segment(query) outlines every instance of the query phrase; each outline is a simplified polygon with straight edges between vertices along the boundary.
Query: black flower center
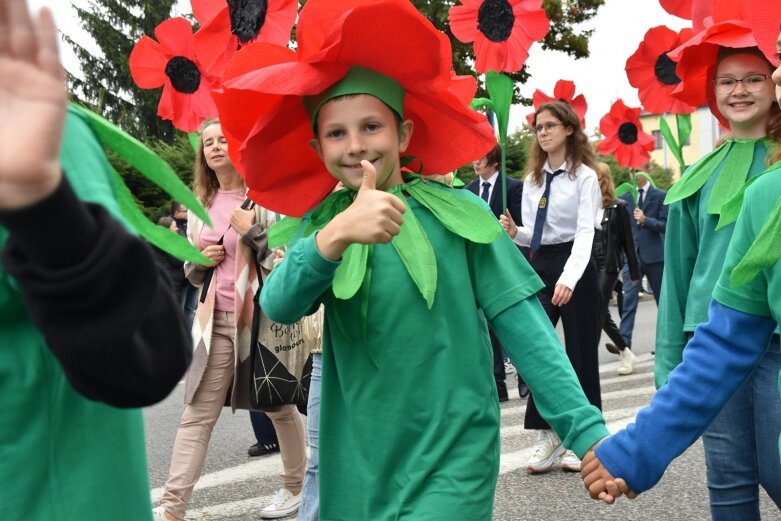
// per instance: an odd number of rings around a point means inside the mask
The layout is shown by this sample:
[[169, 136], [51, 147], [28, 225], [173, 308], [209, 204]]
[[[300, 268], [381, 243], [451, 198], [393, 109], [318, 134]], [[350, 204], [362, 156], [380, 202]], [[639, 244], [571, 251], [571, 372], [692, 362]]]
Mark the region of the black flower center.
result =
[[201, 74], [197, 66], [193, 61], [186, 57], [180, 56], [175, 56], [166, 64], [165, 73], [169, 78], [174, 89], [182, 93], [191, 94], [197, 91], [200, 85], [201, 79]]
[[490, 40], [494, 42], [504, 42], [509, 38], [515, 21], [515, 17], [511, 6], [507, 0], [484, 0], [481, 5], [478, 11], [478, 29]]
[[654, 69], [657, 79], [662, 83], [666, 85], [678, 85], [682, 80], [676, 75], [676, 63], [669, 58], [665, 52], [657, 58]]
[[265, 22], [268, 6], [268, 0], [227, 0], [229, 8], [232, 32], [239, 40], [243, 45], [256, 37]]
[[620, 142], [626, 145], [631, 145], [637, 142], [638, 136], [638, 131], [637, 126], [633, 123], [629, 122], [625, 122], [619, 127], [618, 132], [618, 138]]

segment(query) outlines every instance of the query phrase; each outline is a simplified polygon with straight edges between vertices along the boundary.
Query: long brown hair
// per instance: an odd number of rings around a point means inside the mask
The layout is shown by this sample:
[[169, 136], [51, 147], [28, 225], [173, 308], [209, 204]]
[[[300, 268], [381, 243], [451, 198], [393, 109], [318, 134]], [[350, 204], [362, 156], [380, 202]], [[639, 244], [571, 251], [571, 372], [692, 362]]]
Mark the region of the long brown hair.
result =
[[597, 174], [600, 189], [602, 198], [601, 203], [602, 208], [605, 208], [611, 205], [616, 199], [614, 183], [609, 165], [603, 162], [597, 162], [595, 170]]
[[195, 159], [192, 189], [198, 199], [206, 208], [210, 207], [216, 193], [220, 187], [218, 178], [215, 171], [209, 167], [205, 156], [202, 135], [207, 128], [215, 124], [220, 124], [219, 118], [205, 121], [199, 132], [200, 137]]
[[[592, 147], [580, 123], [579, 117], [567, 103], [559, 101], [553, 101], [542, 105], [534, 113], [532, 127], [536, 126], [538, 115], [544, 111], [548, 111], [562, 123], [565, 129], [570, 127], [573, 131], [566, 139], [566, 149], [570, 170], [570, 176], [574, 176], [575, 171], [582, 164], [594, 169], [596, 164], [596, 158]], [[529, 173], [533, 183], [539, 186], [542, 185], [543, 177], [542, 172], [544, 165], [548, 158], [547, 154], [540, 146], [536, 137], [531, 143], [529, 152], [531, 169]]]

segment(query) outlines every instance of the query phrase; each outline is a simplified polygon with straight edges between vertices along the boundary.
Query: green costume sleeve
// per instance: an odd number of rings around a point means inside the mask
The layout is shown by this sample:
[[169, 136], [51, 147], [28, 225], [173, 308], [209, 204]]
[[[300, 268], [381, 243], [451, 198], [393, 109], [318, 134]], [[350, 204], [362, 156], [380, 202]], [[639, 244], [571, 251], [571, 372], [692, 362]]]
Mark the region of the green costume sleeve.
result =
[[510, 358], [534, 394], [535, 402], [542, 416], [546, 419], [561, 438], [565, 446], [572, 449], [580, 458], [601, 439], [609, 435], [600, 411], [589, 403], [585, 396], [569, 360], [550, 322], [536, 296], [532, 296], [503, 311], [493, 319], [492, 324]]
[[657, 388], [664, 385], [670, 372], [681, 363], [683, 350], [686, 344], [686, 334], [684, 330], [684, 324], [689, 287], [697, 257], [697, 223], [691, 216], [689, 206], [693, 200], [689, 198], [682, 201], [677, 201], [670, 205], [665, 240], [665, 266], [657, 319], [655, 367], [655, 381]]

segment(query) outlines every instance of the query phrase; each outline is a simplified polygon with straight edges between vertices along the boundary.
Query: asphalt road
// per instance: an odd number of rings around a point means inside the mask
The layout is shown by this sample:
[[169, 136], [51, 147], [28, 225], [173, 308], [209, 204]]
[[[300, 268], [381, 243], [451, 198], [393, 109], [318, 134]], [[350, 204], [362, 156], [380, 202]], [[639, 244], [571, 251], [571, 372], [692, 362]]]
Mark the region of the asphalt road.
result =
[[[508, 378], [511, 400], [502, 405], [501, 439], [502, 451], [499, 482], [496, 493], [494, 519], [500, 521], [533, 520], [634, 520], [709, 520], [703, 451], [700, 441], [673, 463], [658, 486], [634, 501], [622, 500], [612, 507], [590, 500], [578, 475], [556, 469], [548, 474], [532, 476], [525, 471], [525, 463], [536, 440], [535, 432], [522, 429], [526, 400], [521, 400], [515, 390], [514, 374]], [[282, 465], [279, 455], [248, 459], [246, 449], [255, 442], [248, 415], [244, 410], [233, 415], [225, 409], [213, 432], [201, 480], [195, 488], [187, 520], [258, 520], [260, 509], [268, 503], [280, 485], [278, 475]], [[653, 349], [656, 309], [652, 298], [640, 302], [636, 325], [633, 349], [640, 359], [634, 374], [622, 377], [616, 376], [617, 358], [601, 348], [600, 361], [604, 413], [612, 432], [631, 422], [638, 410], [648, 403], [653, 393]], [[182, 410], [182, 388], [181, 384], [167, 400], [145, 411], [148, 460], [153, 501], [159, 500], [168, 470], [173, 441]], [[764, 520], [781, 520], [781, 513], [762, 491], [762, 514]]]

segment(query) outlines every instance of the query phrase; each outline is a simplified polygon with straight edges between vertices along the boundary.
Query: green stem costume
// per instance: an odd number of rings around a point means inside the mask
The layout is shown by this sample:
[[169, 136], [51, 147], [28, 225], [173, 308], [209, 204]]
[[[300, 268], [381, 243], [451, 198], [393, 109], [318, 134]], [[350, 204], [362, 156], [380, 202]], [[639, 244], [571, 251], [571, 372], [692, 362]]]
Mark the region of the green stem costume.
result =
[[340, 262], [332, 262], [318, 254], [313, 233], [350, 203], [355, 194], [345, 191], [334, 195], [304, 217], [285, 259], [270, 275], [261, 294], [261, 307], [274, 320], [290, 323], [324, 303], [323, 374], [320, 435], [321, 520], [325, 521], [384, 520], [490, 520], [499, 463], [499, 409], [492, 374], [492, 360], [485, 319], [492, 324], [522, 376], [535, 393], [539, 409], [565, 442], [580, 456], [607, 433], [600, 412], [588, 403], [550, 323], [535, 295], [543, 285], [506, 234], [502, 232], [487, 206], [473, 195], [414, 177], [391, 191], [407, 202], [400, 239], [391, 244], [353, 245]]

